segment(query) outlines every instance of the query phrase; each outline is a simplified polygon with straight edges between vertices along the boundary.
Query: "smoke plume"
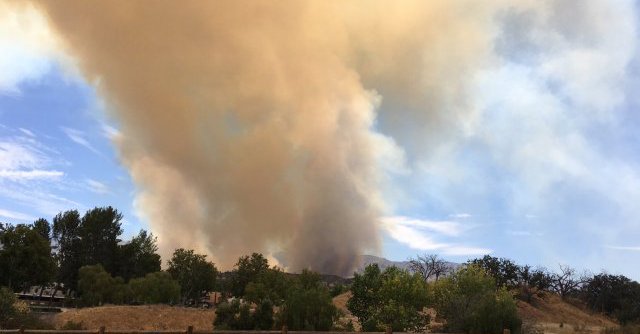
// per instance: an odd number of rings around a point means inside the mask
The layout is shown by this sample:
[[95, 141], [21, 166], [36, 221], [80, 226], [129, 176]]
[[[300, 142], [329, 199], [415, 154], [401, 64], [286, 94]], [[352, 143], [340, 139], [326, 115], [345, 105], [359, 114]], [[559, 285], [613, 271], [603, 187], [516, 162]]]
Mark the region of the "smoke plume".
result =
[[[444, 135], [443, 126], [474, 114], [468, 103], [466, 77], [492, 60], [493, 18], [503, 6], [498, 2], [448, 1], [273, 1], [43, 1], [40, 5], [89, 82], [95, 83], [121, 127], [117, 143], [123, 163], [128, 168], [138, 188], [137, 205], [158, 237], [164, 257], [180, 246], [210, 254], [222, 268], [230, 268], [238, 256], [256, 251], [279, 256], [292, 271], [307, 267], [327, 273], [348, 274], [363, 253], [380, 251], [379, 220], [390, 208], [381, 195], [388, 174], [406, 169], [403, 152], [429, 146], [433, 134]], [[384, 113], [377, 115], [382, 102]]]

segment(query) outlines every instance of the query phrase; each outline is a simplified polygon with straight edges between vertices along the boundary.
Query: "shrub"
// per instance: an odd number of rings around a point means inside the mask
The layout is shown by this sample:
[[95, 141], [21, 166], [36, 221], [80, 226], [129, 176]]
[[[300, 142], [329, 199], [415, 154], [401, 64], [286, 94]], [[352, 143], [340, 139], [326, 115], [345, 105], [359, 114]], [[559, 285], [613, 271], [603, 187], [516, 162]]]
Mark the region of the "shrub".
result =
[[439, 315], [442, 315], [447, 321], [445, 329], [454, 332], [477, 333], [502, 333], [503, 329], [509, 329], [514, 332], [520, 329], [521, 321], [518, 317], [516, 304], [511, 295], [504, 287], [497, 290], [494, 279], [480, 268], [474, 265], [469, 265], [451, 276], [436, 282], [430, 288], [429, 297]]
[[52, 329], [51, 325], [41, 320], [30, 312], [27, 304], [16, 300], [15, 296], [12, 291], [7, 288], [3, 287], [0, 290], [0, 328], [13, 329], [24, 327], [30, 329]]
[[169, 273], [160, 271], [162, 272], [149, 273], [145, 277], [141, 278], [132, 279], [129, 283], [133, 300], [139, 303], [149, 304], [166, 303], [175, 303], [179, 301], [180, 297], [180, 286], [177, 281], [173, 279]]
[[219, 304], [216, 310], [216, 317], [214, 321], [214, 328], [218, 330], [267, 330], [272, 329], [273, 325], [273, 304], [268, 300], [263, 300], [252, 313], [249, 303], [241, 304], [236, 300], [230, 303], [227, 302]]
[[127, 287], [121, 277], [113, 278], [109, 273], [105, 271], [102, 265], [93, 265], [91, 266], [84, 266], [79, 269], [78, 289], [81, 297], [82, 304], [86, 306], [94, 306], [101, 305], [105, 303], [111, 303], [120, 304], [127, 300]]
[[418, 273], [413, 275], [406, 271], [393, 267], [388, 268], [382, 273], [377, 265], [371, 265], [366, 267], [364, 273], [355, 275], [351, 288], [353, 295], [347, 304], [348, 309], [361, 321], [363, 331], [384, 331], [389, 324], [393, 331], [421, 331], [425, 329], [428, 322], [428, 316], [422, 312], [427, 303], [427, 296], [426, 283]]

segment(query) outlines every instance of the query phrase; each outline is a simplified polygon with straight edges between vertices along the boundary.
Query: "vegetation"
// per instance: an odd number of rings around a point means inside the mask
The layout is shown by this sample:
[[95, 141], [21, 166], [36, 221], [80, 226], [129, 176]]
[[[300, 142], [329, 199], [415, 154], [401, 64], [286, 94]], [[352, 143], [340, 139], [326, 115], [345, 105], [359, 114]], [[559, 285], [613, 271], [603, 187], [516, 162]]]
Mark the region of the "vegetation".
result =
[[183, 302], [190, 299], [195, 300], [199, 299], [204, 291], [212, 291], [216, 282], [217, 269], [213, 263], [206, 260], [206, 255], [197, 254], [192, 250], [186, 250], [181, 248], [176, 250], [168, 264], [169, 266], [168, 271], [171, 275], [179, 284], [181, 288], [181, 297]]
[[428, 317], [422, 312], [427, 303], [427, 291], [425, 282], [420, 274], [413, 274], [395, 267], [387, 268], [383, 273], [376, 264], [365, 267], [364, 273], [355, 275], [351, 289], [354, 296], [348, 301], [347, 306], [351, 313], [357, 317], [362, 325], [363, 331], [383, 331], [387, 326], [391, 326], [394, 331], [419, 331], [424, 330], [428, 322]]
[[11, 290], [23, 290], [28, 288], [33, 285], [39, 285], [47, 283], [53, 278], [55, 271], [55, 263], [51, 251], [51, 247], [49, 241], [43, 237], [37, 229], [32, 225], [19, 224], [15, 226], [0, 226], [0, 244], [2, 244], [2, 249], [0, 253], [0, 285], [8, 286]]
[[446, 321], [447, 330], [471, 333], [496, 333], [507, 327], [515, 331], [520, 327], [513, 297], [532, 303], [552, 292], [570, 301], [580, 300], [591, 310], [616, 318], [623, 326], [620, 332], [634, 332], [640, 322], [640, 284], [624, 276], [604, 273], [593, 275], [577, 275], [574, 268], [562, 266], [555, 272], [519, 265], [508, 259], [488, 256], [472, 260], [455, 273], [439, 255], [424, 254], [410, 260], [410, 272], [393, 267], [382, 270], [376, 265], [368, 266], [362, 274], [356, 274], [351, 285], [337, 284], [329, 288], [316, 272], [304, 271], [300, 274], [289, 274], [277, 267], [270, 267], [266, 258], [259, 252], [240, 257], [232, 271], [219, 274], [215, 266], [206, 256], [187, 249], [176, 249], [169, 261], [167, 272], [161, 270], [156, 237], [143, 230], [126, 242], [122, 242], [121, 213], [112, 207], [90, 209], [82, 215], [76, 210], [61, 212], [53, 218], [52, 224], [42, 217], [31, 224], [0, 224], [0, 286], [4, 286], [0, 291], [0, 327], [13, 327], [25, 325], [31, 328], [46, 328], [30, 313], [26, 304], [16, 301], [13, 293], [56, 282], [56, 289], [62, 284], [67, 292], [78, 297], [79, 304], [85, 306], [111, 304], [198, 303], [205, 292], [221, 291], [225, 297], [235, 297], [217, 307], [216, 329], [274, 329], [286, 324], [290, 330], [343, 330], [353, 328], [353, 323], [337, 323], [338, 313], [331, 298], [351, 289], [352, 295], [346, 306], [359, 319], [364, 331], [383, 331], [388, 325], [395, 331], [420, 331], [426, 329], [429, 319], [424, 308], [433, 306]]
[[181, 289], [178, 282], [172, 278], [170, 274], [166, 272], [154, 272], [146, 275], [145, 277], [132, 279], [129, 283], [131, 294], [131, 300], [136, 303], [147, 304], [157, 304], [161, 303], [172, 304], [179, 302]]
[[429, 298], [431, 303], [435, 308], [438, 314], [446, 318], [446, 326], [449, 331], [471, 333], [501, 333], [506, 328], [515, 331], [520, 328], [521, 322], [517, 315], [516, 305], [510, 293], [503, 287], [496, 290], [494, 279], [480, 267], [475, 265], [468, 265], [455, 273], [451, 276], [434, 283], [429, 290]]
[[23, 327], [27, 327], [31, 329], [51, 329], [50, 325], [42, 321], [37, 317], [30, 313], [27, 305], [16, 300], [15, 296], [11, 290], [5, 287], [0, 287], [0, 329], [11, 329]]

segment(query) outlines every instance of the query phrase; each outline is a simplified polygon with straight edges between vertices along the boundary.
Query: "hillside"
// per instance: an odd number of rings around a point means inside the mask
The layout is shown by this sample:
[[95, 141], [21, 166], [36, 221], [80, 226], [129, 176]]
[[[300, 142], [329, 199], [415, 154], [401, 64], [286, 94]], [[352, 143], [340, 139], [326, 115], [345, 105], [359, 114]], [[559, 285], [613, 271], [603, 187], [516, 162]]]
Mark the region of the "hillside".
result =
[[180, 307], [175, 307], [164, 305], [143, 305], [141, 306], [107, 306], [77, 309], [70, 309], [65, 312], [56, 315], [53, 320], [55, 328], [59, 328], [64, 325], [67, 321], [82, 322], [85, 328], [91, 330], [99, 329], [102, 325], [111, 330], [156, 330], [185, 329], [190, 325], [194, 326], [194, 330], [212, 330], [215, 313], [214, 309], [204, 309]]
[[[534, 323], [541, 327], [545, 333], [554, 333], [558, 334], [582, 332], [599, 333], [604, 327], [614, 327], [619, 326], [615, 322], [608, 318], [599, 314], [595, 314], [580, 306], [580, 304], [573, 305], [560, 299], [560, 297], [554, 294], [545, 294], [544, 298], [539, 298], [535, 297], [531, 304], [521, 301], [517, 302], [519, 316], [527, 323]], [[334, 305], [344, 313], [344, 321], [352, 320], [358, 329], [357, 318], [351, 315], [346, 306], [347, 301], [351, 296], [351, 292], [347, 292], [333, 298]]]
[[546, 292], [543, 298], [534, 297], [533, 301], [529, 303], [518, 301], [518, 311], [521, 318], [525, 321], [533, 322], [538, 324], [543, 328], [545, 333], [559, 333], [588, 332], [599, 333], [604, 327], [615, 327], [619, 325], [616, 322], [609, 318], [600, 314], [594, 313], [586, 309], [582, 303], [576, 300], [570, 303], [562, 300], [558, 295]]

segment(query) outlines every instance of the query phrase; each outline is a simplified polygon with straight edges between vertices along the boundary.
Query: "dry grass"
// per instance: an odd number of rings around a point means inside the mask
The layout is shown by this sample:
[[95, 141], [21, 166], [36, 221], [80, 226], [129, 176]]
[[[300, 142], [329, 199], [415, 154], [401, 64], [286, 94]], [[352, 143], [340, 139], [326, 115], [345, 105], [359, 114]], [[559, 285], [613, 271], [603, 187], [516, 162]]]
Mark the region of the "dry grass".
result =
[[104, 326], [109, 330], [162, 330], [185, 329], [190, 325], [194, 326], [194, 330], [212, 330], [215, 313], [214, 309], [203, 309], [179, 307], [175, 307], [163, 305], [146, 305], [142, 306], [108, 306], [78, 309], [71, 309], [55, 316], [53, 321], [56, 328], [60, 328], [68, 321], [81, 322], [86, 329], [94, 330]]
[[523, 320], [536, 323], [543, 329], [544, 333], [562, 334], [591, 333], [599, 333], [605, 328], [619, 326], [613, 320], [603, 315], [591, 312], [578, 304], [573, 305], [564, 301], [557, 295], [546, 293], [543, 298], [535, 297], [531, 304], [522, 301], [518, 301], [518, 313]]

